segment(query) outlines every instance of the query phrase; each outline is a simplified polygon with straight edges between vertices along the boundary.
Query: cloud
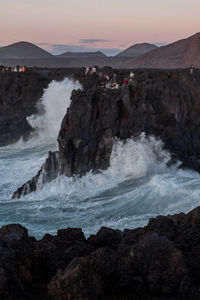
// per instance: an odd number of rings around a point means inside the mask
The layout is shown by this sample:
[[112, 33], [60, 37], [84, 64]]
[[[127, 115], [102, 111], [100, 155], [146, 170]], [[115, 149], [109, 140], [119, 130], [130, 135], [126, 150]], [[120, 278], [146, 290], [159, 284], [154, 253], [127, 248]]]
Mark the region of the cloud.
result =
[[112, 56], [117, 54], [122, 51], [120, 50], [122, 49], [114, 48], [100, 48], [94, 47], [96, 48], [86, 46], [84, 45], [76, 44], [78, 45], [68, 44], [49, 44], [47, 48], [45, 48], [53, 54], [60, 54], [64, 52], [93, 52], [100, 51], [109, 56]]
[[82, 39], [81, 38], [80, 43], [85, 44], [95, 44], [101, 42], [106, 42], [104, 43], [111, 42], [110, 40], [98, 39]]

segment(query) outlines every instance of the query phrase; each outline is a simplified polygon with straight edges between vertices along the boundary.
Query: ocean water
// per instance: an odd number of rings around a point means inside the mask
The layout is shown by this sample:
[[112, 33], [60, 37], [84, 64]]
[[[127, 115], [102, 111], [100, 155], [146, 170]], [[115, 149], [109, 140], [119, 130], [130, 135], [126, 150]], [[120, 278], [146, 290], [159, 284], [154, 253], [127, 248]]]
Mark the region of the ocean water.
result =
[[143, 133], [137, 140], [129, 139], [126, 144], [119, 140], [115, 140], [109, 169], [98, 174], [94, 174], [90, 172], [81, 178], [72, 178], [60, 177], [52, 182], [45, 185], [39, 190], [20, 199], [11, 200], [12, 193], [20, 186], [36, 174], [47, 156], [49, 150], [53, 151], [57, 149], [56, 139], [59, 131], [61, 121], [70, 103], [70, 96], [73, 89], [81, 88], [79, 83], [66, 79], [62, 82], [52, 82], [46, 90], [39, 104], [40, 114], [29, 117], [28, 122], [36, 129], [37, 135], [31, 137], [27, 143], [20, 141], [16, 144], [0, 148], [0, 226], [12, 223], [19, 223], [28, 228], [30, 235], [40, 238], [46, 233], [56, 234], [57, 229], [71, 227], [81, 227], [86, 235], [97, 232], [101, 225], [119, 229], [132, 228], [146, 225], [150, 217], [177, 213], [182, 212], [187, 212], [200, 204], [200, 175], [193, 171], [184, 171], [179, 169], [177, 165], [169, 168], [165, 165], [170, 158], [170, 153], [163, 150], [162, 142], [152, 137], [147, 138]]

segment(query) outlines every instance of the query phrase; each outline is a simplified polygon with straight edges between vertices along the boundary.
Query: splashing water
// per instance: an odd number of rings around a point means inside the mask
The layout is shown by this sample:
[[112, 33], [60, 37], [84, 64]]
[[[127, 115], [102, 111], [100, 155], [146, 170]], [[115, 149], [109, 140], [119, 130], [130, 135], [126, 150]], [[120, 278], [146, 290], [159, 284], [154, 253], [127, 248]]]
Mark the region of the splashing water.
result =
[[66, 78], [61, 82], [53, 81], [49, 84], [48, 88], [44, 90], [44, 93], [42, 98], [38, 105], [39, 114], [26, 117], [31, 127], [35, 129], [36, 134], [34, 134], [31, 140], [32, 142], [37, 144], [42, 142], [44, 144], [52, 142], [55, 143], [59, 132], [62, 120], [69, 106], [71, 101], [70, 99], [72, 90], [75, 89], [81, 89], [81, 84], [77, 81], [75, 82]]
[[82, 177], [71, 178], [61, 177], [43, 186], [43, 188], [18, 200], [10, 200], [13, 192], [25, 182], [35, 175], [46, 158], [48, 151], [56, 149], [56, 140], [62, 119], [70, 102], [71, 90], [81, 88], [79, 83], [66, 79], [61, 82], [53, 81], [45, 91], [41, 101], [42, 107], [40, 115], [30, 116], [28, 120], [32, 127], [36, 129], [37, 136], [32, 137], [27, 143], [20, 142], [11, 146], [0, 148], [0, 226], [11, 223], [20, 223], [29, 229], [29, 233], [39, 238], [47, 232], [55, 234], [57, 229], [69, 227], [82, 227], [87, 235], [95, 232], [102, 226], [106, 226], [119, 229], [132, 228], [145, 225], [148, 221], [149, 217], [153, 217], [159, 214], [163, 215], [177, 213], [182, 211], [186, 212], [200, 204], [200, 175], [192, 171], [177, 170], [176, 166], [167, 168], [166, 163], [170, 158], [170, 154], [162, 149], [162, 143], [153, 137], [146, 138], [144, 134], [137, 140], [129, 139], [125, 144], [117, 139], [114, 143], [109, 169], [98, 174], [88, 173]]
[[7, 147], [0, 149], [0, 157], [1, 161], [0, 176], [2, 180], [0, 184], [0, 225], [19, 222], [28, 228], [30, 233], [39, 238], [46, 232], [54, 234], [58, 228], [75, 227], [82, 227], [87, 235], [96, 232], [102, 225], [121, 229], [142, 226], [148, 222], [149, 217], [153, 217], [159, 214], [177, 213], [182, 211], [186, 212], [200, 204], [200, 175], [191, 171], [177, 171], [176, 166], [167, 169], [166, 163], [169, 159], [169, 154], [162, 150], [162, 143], [154, 138], [146, 138], [143, 134], [137, 141], [129, 139], [126, 144], [116, 140], [111, 157], [111, 163], [109, 169], [98, 174], [88, 173], [80, 178], [73, 178], [61, 177], [46, 185], [41, 189], [18, 200], [10, 200], [11, 193], [20, 185], [36, 173], [45, 157], [48, 147], [43, 145], [34, 148], [16, 149]]

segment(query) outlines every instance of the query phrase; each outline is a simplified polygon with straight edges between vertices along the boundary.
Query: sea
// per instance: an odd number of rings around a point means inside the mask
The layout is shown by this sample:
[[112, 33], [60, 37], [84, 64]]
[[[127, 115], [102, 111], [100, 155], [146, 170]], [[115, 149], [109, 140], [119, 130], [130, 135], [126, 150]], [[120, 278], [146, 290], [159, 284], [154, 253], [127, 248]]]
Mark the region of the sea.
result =
[[135, 228], [146, 225], [150, 218], [160, 215], [166, 215], [189, 211], [200, 204], [200, 175], [192, 170], [183, 170], [179, 168], [179, 163], [168, 168], [167, 163], [170, 159], [170, 153], [163, 149], [163, 142], [153, 137], [146, 137], [144, 133], [137, 139], [129, 138], [126, 143], [117, 139], [113, 141], [113, 147], [109, 169], [96, 174], [89, 172], [85, 176], [68, 178], [63, 176], [43, 186], [38, 190], [19, 199], [11, 199], [13, 192], [24, 183], [35, 175], [47, 157], [49, 151], [58, 150], [57, 138], [62, 120], [70, 103], [70, 96], [73, 89], [81, 88], [81, 83], [66, 79], [61, 82], [52, 81], [44, 92], [42, 98], [38, 100], [38, 114], [27, 118], [30, 125], [35, 129], [35, 133], [25, 142], [21, 140], [14, 144], [0, 148], [0, 226], [15, 223], [19, 223], [27, 228], [31, 236], [41, 239], [45, 233], [56, 234], [58, 229], [70, 227], [81, 228], [86, 236], [97, 232], [103, 225], [115, 229]]

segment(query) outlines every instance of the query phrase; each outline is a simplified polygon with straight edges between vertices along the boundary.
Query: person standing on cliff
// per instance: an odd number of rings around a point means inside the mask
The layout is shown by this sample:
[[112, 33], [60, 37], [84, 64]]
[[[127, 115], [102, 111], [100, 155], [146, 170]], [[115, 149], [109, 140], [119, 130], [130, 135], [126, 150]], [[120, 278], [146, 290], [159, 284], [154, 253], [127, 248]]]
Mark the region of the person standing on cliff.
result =
[[131, 71], [129, 75], [130, 79], [133, 79], [134, 77], [134, 73]]
[[123, 81], [123, 84], [128, 85], [128, 79], [126, 77]]
[[190, 68], [190, 74], [193, 74], [194, 70], [194, 68], [193, 63]]
[[88, 67], [86, 67], [85, 75], [89, 75], [88, 74], [90, 70], [90, 68]]
[[90, 72], [90, 75], [92, 75], [96, 73], [96, 67], [93, 66]]
[[105, 74], [105, 78], [106, 82], [108, 82], [110, 78], [108, 74]]

